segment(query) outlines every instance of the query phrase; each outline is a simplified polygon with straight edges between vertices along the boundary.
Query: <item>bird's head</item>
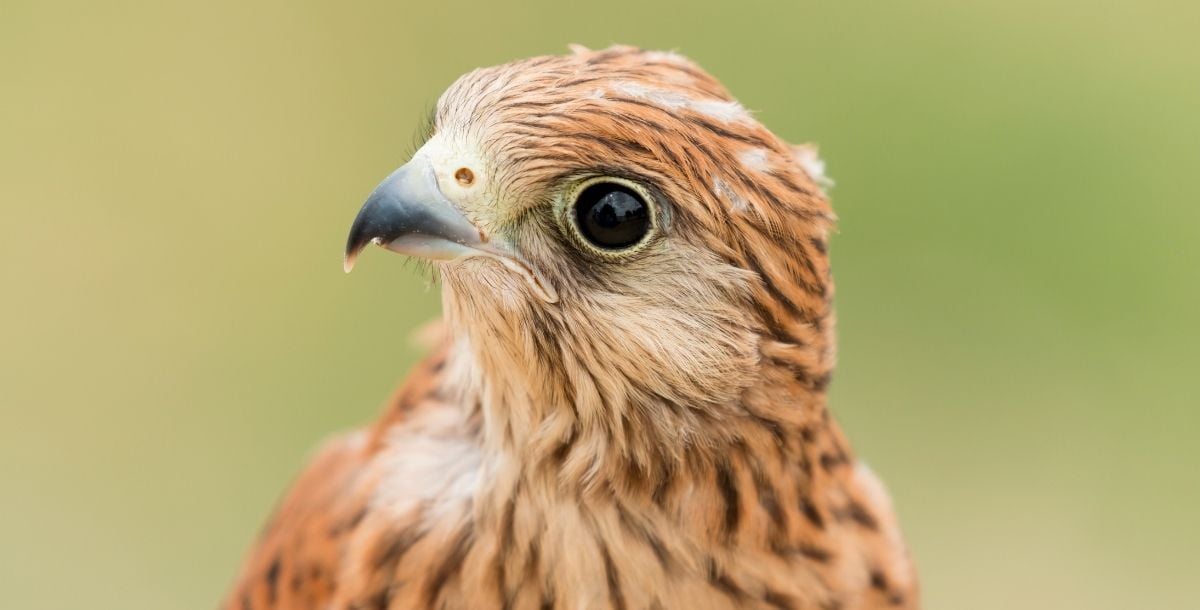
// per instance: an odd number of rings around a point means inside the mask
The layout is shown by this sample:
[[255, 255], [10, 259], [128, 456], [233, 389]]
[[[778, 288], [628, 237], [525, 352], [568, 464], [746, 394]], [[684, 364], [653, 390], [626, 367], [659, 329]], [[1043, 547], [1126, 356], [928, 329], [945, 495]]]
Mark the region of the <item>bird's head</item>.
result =
[[[832, 216], [807, 149], [791, 147], [759, 124], [714, 78], [680, 55], [616, 48], [536, 58], [471, 72], [458, 80], [438, 101], [432, 134], [410, 161], [377, 186], [353, 223], [346, 254], [347, 270], [368, 243], [437, 262], [449, 325], [495, 392], [509, 397], [509, 409], [529, 411], [511, 434], [526, 437], [552, 417], [566, 418], [555, 435], [593, 424], [614, 432], [635, 425], [685, 435], [700, 421], [736, 416], [747, 392], [764, 392], [764, 375], [821, 387], [831, 365], [830, 283], [825, 251]], [[554, 404], [571, 405], [566, 414], [556, 414]]]

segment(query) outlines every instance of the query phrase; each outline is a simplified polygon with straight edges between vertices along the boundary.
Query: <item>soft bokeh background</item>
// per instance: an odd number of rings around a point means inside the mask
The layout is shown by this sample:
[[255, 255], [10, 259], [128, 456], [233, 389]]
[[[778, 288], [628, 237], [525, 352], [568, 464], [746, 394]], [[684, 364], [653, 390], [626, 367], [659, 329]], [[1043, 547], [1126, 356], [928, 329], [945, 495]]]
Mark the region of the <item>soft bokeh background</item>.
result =
[[371, 252], [351, 277], [340, 269], [344, 233], [363, 196], [409, 153], [414, 129], [443, 88], [467, 69], [526, 56], [618, 42], [682, 50], [711, 70], [772, 128], [792, 141], [819, 141], [836, 181], [835, 204], [842, 220], [833, 250], [839, 288], [841, 363], [832, 398], [859, 451], [884, 475], [894, 494], [922, 571], [928, 607], [933, 609], [1196, 608], [1200, 447], [1200, 352], [1200, 3], [1178, 0], [922, 0], [910, 2], [739, 2], [463, 3], [223, 2], [168, 3], [2, 0], [0, 14], [0, 605], [6, 608], [185, 609], [213, 607], [274, 500], [320, 438], [367, 420], [419, 354], [407, 337], [438, 312], [438, 297], [397, 258]]

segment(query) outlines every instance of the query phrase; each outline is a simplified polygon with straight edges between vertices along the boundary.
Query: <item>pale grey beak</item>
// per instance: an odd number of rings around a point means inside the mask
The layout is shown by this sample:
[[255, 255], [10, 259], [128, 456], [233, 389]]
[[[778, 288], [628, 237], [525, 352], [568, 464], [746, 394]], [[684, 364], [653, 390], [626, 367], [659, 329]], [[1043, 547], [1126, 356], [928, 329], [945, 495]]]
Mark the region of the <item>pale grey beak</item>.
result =
[[351, 271], [358, 256], [368, 244], [374, 243], [397, 253], [438, 261], [450, 261], [476, 256], [485, 256], [494, 258], [524, 277], [542, 299], [552, 303], [557, 301], [557, 296], [550, 284], [546, 282], [506, 244], [488, 237], [466, 218], [440, 191], [433, 168], [425, 157], [419, 156], [396, 170], [374, 189], [358, 213], [350, 229], [345, 252], [344, 267], [346, 272]]

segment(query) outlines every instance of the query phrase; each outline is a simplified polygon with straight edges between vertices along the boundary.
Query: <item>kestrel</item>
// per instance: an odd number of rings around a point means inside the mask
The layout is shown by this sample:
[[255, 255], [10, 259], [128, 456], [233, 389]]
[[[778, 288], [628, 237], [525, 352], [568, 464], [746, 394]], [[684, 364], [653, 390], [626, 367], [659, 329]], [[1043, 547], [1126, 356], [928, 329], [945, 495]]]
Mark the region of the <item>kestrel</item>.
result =
[[446, 323], [435, 352], [410, 375], [375, 424], [327, 443], [296, 482], [255, 544], [225, 604], [229, 609], [542, 609], [693, 610], [747, 608], [845, 610], [919, 607], [916, 576], [881, 481], [856, 458], [827, 408], [826, 392], [834, 362], [834, 322], [827, 239], [834, 220], [813, 148], [789, 146], [757, 122], [714, 78], [681, 55], [619, 47], [596, 52], [574, 46], [570, 55], [540, 57], [473, 71], [455, 82], [437, 103], [432, 133], [411, 159], [376, 187], [352, 224], [346, 255], [347, 270], [368, 243], [429, 261], [440, 277]]

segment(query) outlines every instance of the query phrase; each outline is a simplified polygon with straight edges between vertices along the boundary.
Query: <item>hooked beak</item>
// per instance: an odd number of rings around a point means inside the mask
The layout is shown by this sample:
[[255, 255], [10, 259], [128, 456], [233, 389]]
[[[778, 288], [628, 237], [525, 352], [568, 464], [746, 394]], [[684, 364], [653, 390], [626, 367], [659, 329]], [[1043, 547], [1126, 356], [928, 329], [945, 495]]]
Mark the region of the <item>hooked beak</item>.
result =
[[357, 257], [368, 244], [374, 243], [394, 252], [436, 261], [451, 261], [478, 256], [493, 258], [524, 277], [543, 300], [552, 303], [558, 300], [553, 288], [507, 245], [492, 239], [466, 218], [440, 191], [433, 168], [427, 158], [419, 156], [396, 170], [374, 189], [358, 213], [350, 229], [345, 252], [344, 269], [348, 274], [353, 268]]

